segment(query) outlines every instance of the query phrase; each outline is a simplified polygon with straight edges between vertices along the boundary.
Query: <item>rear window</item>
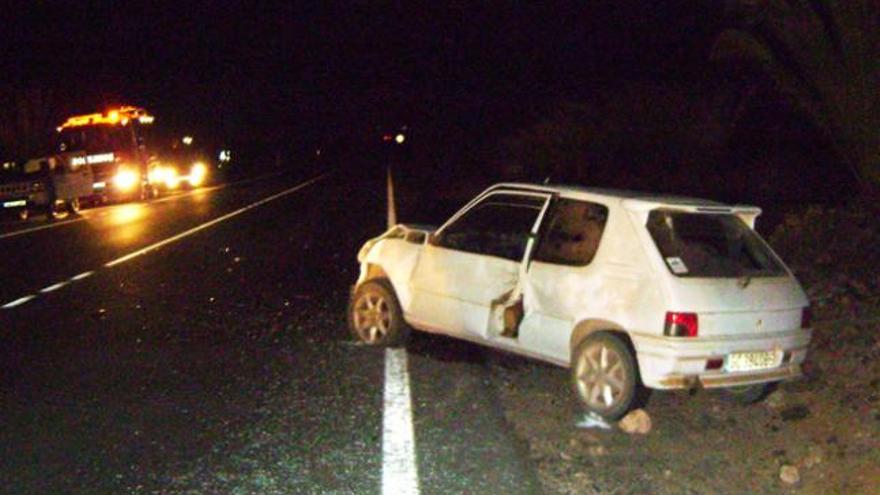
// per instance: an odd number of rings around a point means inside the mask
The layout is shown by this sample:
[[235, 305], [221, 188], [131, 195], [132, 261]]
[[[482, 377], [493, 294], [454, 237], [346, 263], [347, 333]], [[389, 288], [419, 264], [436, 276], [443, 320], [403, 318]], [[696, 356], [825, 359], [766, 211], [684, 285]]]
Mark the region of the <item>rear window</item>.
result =
[[734, 214], [704, 214], [665, 210], [652, 210], [648, 217], [647, 228], [670, 271], [679, 277], [694, 277], [735, 278], [747, 276], [778, 276], [786, 274], [784, 268], [756, 233]]

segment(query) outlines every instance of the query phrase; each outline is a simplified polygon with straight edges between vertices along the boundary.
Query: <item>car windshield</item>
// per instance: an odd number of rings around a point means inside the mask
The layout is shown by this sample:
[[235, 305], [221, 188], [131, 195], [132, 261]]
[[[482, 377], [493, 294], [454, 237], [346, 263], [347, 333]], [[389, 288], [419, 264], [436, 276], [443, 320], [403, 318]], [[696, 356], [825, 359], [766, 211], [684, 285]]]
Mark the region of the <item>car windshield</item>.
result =
[[63, 129], [58, 138], [58, 151], [85, 151], [89, 153], [96, 153], [114, 150], [123, 150], [133, 147], [132, 134], [128, 127], [103, 125], [90, 125]]
[[670, 271], [677, 276], [684, 277], [736, 278], [750, 276], [779, 276], [785, 274], [784, 268], [759, 236], [739, 218], [732, 214], [707, 214], [657, 209], [649, 214], [647, 228]]

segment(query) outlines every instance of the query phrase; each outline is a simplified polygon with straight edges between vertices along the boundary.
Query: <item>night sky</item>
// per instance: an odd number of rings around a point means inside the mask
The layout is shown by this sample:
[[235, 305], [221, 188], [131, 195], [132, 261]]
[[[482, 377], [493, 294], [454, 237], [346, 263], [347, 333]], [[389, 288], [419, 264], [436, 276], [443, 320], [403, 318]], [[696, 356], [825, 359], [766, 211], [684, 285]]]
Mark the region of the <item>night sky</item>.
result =
[[153, 111], [167, 125], [228, 138], [249, 139], [267, 143], [344, 139], [407, 123], [442, 147], [466, 140], [491, 140], [527, 122], [555, 101], [587, 93], [595, 86], [635, 80], [687, 80], [704, 72], [712, 38], [717, 32], [721, 14], [716, 2], [577, 2], [512, 9], [508, 3], [446, 2], [400, 5], [388, 2], [346, 2], [332, 7], [320, 2], [115, 2], [111, 5], [65, 2], [61, 6], [41, 2], [5, 12], [3, 74], [9, 84], [53, 89], [69, 112], [94, 111], [118, 102], [142, 105]]

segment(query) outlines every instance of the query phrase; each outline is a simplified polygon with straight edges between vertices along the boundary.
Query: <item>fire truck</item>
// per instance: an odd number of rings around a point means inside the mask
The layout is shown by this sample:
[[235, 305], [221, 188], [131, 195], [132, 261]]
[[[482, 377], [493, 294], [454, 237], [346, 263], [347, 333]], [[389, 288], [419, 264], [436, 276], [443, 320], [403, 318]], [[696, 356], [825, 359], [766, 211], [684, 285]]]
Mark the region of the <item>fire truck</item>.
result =
[[87, 165], [92, 171], [93, 181], [90, 199], [102, 202], [147, 199], [156, 195], [158, 190], [157, 175], [160, 165], [149, 147], [149, 129], [155, 118], [144, 109], [131, 106], [123, 106], [106, 112], [72, 116], [57, 128], [57, 149], [59, 153], [71, 155], [72, 165]]

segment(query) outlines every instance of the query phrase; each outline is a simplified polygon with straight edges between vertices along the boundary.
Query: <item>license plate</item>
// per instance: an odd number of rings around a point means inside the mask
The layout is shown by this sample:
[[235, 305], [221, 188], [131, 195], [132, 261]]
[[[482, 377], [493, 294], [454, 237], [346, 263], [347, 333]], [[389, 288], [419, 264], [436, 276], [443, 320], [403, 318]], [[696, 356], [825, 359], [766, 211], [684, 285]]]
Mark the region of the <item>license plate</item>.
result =
[[743, 371], [759, 370], [777, 367], [781, 362], [782, 353], [778, 351], [759, 351], [757, 352], [746, 352], [729, 354], [726, 359], [725, 367], [726, 371], [734, 372]]
[[26, 200], [18, 200], [14, 201], [8, 201], [3, 203], [3, 207], [6, 208], [21, 207], [26, 206]]
[[97, 189], [105, 188], [106, 187], [106, 183], [104, 182], [94, 182], [93, 185], [94, 188]]

